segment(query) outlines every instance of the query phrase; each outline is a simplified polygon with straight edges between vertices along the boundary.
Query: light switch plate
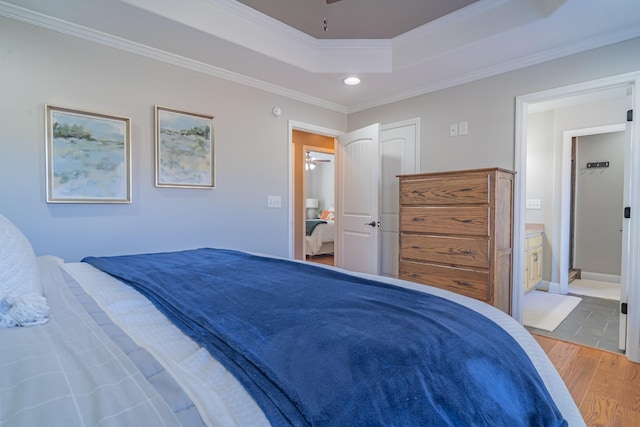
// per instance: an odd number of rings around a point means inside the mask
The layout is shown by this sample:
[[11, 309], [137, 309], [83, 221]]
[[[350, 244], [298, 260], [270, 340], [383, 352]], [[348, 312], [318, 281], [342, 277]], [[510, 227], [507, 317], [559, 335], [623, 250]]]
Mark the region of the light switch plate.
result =
[[272, 195], [268, 196], [268, 208], [281, 208], [281, 196], [270, 196]]
[[455, 123], [450, 125], [449, 135], [452, 137], [458, 135], [458, 123]]
[[461, 135], [466, 135], [468, 132], [468, 123], [467, 121], [463, 121], [458, 123], [458, 134]]
[[541, 200], [539, 199], [527, 199], [526, 202], [526, 209], [534, 209], [538, 210], [541, 209]]

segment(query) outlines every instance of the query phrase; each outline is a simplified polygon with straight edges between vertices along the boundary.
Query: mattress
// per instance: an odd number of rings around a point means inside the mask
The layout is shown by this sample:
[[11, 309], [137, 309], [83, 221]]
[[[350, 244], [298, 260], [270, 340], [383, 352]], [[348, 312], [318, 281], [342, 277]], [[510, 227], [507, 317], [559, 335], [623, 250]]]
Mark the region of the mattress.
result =
[[[226, 369], [175, 327], [146, 299], [128, 286], [84, 263], [70, 263], [63, 266], [64, 270], [70, 274], [110, 317], [120, 327], [140, 346], [150, 352], [176, 380], [186, 392], [200, 412], [202, 418], [207, 425], [269, 425], [267, 419], [252, 398]], [[409, 282], [369, 275], [353, 273], [358, 276], [437, 295], [464, 305], [486, 316], [501, 326], [520, 343], [531, 359], [557, 405], [570, 425], [585, 425], [566, 387], [553, 366], [534, 338], [517, 322], [500, 311], [483, 303], [449, 292]]]

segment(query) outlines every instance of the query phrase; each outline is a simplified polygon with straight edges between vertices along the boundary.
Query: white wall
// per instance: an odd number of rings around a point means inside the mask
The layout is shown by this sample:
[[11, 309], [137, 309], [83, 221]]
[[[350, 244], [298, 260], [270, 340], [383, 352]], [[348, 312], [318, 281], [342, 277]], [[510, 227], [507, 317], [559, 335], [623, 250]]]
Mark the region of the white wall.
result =
[[[287, 256], [289, 246], [288, 119], [340, 130], [347, 129], [345, 115], [216, 78], [4, 18], [0, 19], [0, 212], [20, 227], [31, 241], [38, 255], [53, 254], [72, 262], [86, 256], [172, 250], [206, 246], [227, 247]], [[133, 202], [129, 204], [46, 204], [45, 197], [44, 104], [130, 117], [132, 125]], [[154, 188], [154, 161], [153, 108], [155, 104], [215, 116], [216, 189], [209, 190]], [[267, 209], [267, 195], [282, 196], [282, 209]], [[278, 119], [269, 113], [273, 105], [279, 105], [284, 113]]]
[[554, 146], [556, 142], [555, 135], [555, 111], [546, 111], [541, 113], [529, 114], [527, 121], [528, 126], [527, 141], [527, 157], [526, 199], [540, 200], [540, 209], [527, 209], [525, 215], [525, 223], [551, 223], [551, 218], [554, 182]]
[[[334, 183], [335, 172], [334, 161], [324, 163], [318, 163], [312, 171], [307, 171], [307, 177], [306, 181], [307, 187], [307, 197], [316, 198], [320, 201], [318, 211], [327, 210], [332, 207], [335, 207], [335, 187]], [[324, 156], [325, 157], [333, 157], [333, 155], [329, 156]]]

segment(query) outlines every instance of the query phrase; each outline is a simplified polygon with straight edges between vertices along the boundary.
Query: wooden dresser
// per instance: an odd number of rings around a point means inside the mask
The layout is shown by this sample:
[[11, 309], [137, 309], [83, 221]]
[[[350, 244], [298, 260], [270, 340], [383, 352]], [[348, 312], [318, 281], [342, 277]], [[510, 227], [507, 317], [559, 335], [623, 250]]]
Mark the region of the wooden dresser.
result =
[[513, 204], [514, 172], [497, 168], [405, 175], [399, 176], [400, 213], [399, 230], [399, 278], [425, 284], [445, 289], [487, 302], [507, 313], [511, 314], [513, 226]]

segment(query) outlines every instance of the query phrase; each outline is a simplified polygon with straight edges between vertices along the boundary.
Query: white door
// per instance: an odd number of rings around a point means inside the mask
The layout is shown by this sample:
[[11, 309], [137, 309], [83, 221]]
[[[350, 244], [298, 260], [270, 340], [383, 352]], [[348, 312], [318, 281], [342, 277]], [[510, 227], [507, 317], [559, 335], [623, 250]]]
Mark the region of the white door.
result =
[[627, 316], [626, 311], [622, 311], [622, 307], [628, 303], [628, 294], [630, 273], [628, 260], [631, 249], [631, 239], [630, 234], [629, 219], [625, 217], [624, 207], [630, 207], [631, 194], [630, 191], [632, 159], [632, 137], [632, 122], [628, 121], [626, 125], [625, 138], [625, 151], [624, 155], [625, 163], [624, 167], [623, 202], [623, 211], [620, 216], [622, 222], [621, 229], [622, 235], [620, 297], [619, 342], [619, 349], [626, 350], [627, 332]]
[[384, 276], [397, 277], [398, 273], [399, 220], [399, 188], [397, 175], [417, 173], [420, 171], [419, 162], [419, 135], [420, 123], [419, 119], [411, 120], [382, 126], [380, 133], [381, 161], [380, 224], [380, 274]]
[[335, 261], [337, 266], [353, 271], [375, 274], [379, 274], [379, 261], [378, 257], [379, 239], [378, 225], [380, 173], [379, 140], [379, 124], [374, 124], [338, 137], [336, 157], [337, 180], [336, 215], [337, 232]]

